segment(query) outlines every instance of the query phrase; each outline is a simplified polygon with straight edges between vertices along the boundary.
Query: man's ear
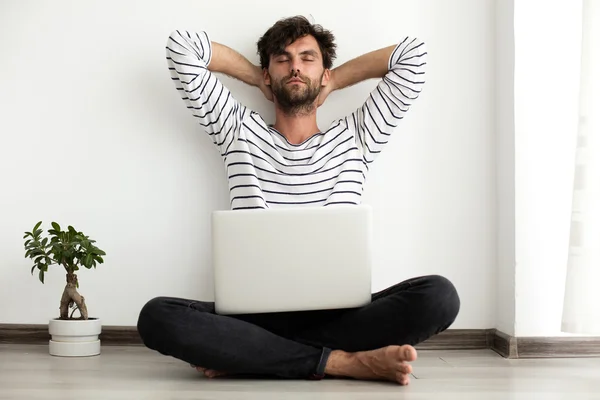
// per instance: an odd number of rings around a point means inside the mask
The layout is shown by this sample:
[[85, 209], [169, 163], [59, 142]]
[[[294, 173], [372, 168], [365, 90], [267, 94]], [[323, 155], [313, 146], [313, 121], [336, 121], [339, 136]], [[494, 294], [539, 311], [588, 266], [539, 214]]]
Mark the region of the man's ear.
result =
[[330, 80], [331, 75], [331, 71], [329, 69], [325, 69], [321, 80], [321, 85], [323, 86], [327, 86]]
[[263, 68], [263, 78], [265, 85], [270, 86], [271, 84], [271, 78], [267, 68]]

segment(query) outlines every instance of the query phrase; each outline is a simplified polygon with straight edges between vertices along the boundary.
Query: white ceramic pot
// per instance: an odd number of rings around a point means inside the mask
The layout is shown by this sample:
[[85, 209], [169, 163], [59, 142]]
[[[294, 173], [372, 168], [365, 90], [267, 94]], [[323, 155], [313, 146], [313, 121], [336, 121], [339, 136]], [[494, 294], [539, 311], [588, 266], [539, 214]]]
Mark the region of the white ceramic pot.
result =
[[77, 320], [69, 320], [51, 319], [49, 322], [49, 332], [51, 336], [49, 343], [49, 353], [54, 356], [75, 357], [92, 356], [100, 354], [100, 343], [99, 336], [101, 332], [101, 323], [100, 319]]

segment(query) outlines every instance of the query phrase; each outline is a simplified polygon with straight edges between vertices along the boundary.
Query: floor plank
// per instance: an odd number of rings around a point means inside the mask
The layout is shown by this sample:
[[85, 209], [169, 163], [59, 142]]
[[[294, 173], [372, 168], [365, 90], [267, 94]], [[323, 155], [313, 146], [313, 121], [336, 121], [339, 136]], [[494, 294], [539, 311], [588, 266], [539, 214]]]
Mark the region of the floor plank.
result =
[[102, 355], [88, 358], [64, 358], [48, 356], [46, 345], [0, 345], [0, 400], [41, 399], [45, 400], [146, 399], [281, 399], [327, 400], [356, 399], [437, 399], [452, 400], [460, 398], [475, 399], [560, 399], [577, 400], [600, 399], [600, 358], [507, 360], [488, 350], [450, 351], [420, 351], [418, 360], [414, 364], [414, 377], [408, 387], [402, 387], [391, 383], [344, 380], [302, 381], [235, 379], [231, 378], [208, 380], [184, 363], [141, 347], [119, 347], [103, 346]]

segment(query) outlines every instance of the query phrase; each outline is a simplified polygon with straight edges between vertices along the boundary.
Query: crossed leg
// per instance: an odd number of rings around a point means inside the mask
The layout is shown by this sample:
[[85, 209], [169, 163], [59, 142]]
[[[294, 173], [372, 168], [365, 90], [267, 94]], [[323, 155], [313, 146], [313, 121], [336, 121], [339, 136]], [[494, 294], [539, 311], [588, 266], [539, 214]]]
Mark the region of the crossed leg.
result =
[[390, 379], [406, 385], [411, 368], [407, 363], [417, 358], [413, 346], [448, 328], [456, 318], [460, 305], [460, 300], [453, 285], [445, 278], [438, 276], [426, 276], [408, 280], [373, 295], [372, 303], [364, 307], [354, 309], [224, 316], [215, 315], [213, 303], [161, 297], [152, 300], [142, 309], [138, 323], [138, 330], [145, 344], [150, 348], [200, 367], [209, 376], [216, 376], [220, 373], [274, 375], [287, 378], [320, 379], [326, 375], [365, 379]]

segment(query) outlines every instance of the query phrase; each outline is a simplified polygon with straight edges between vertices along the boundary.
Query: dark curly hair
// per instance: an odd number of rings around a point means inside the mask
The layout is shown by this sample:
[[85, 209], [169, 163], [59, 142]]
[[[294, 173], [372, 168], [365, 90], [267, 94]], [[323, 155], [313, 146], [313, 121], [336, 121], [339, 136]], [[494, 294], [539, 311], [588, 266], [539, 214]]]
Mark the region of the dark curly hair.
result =
[[322, 54], [324, 68], [331, 69], [336, 56], [336, 45], [334, 42], [335, 38], [331, 31], [324, 29], [321, 25], [311, 24], [304, 16], [296, 16], [278, 20], [272, 27], [267, 30], [257, 43], [258, 53], [260, 57], [260, 63], [262, 68], [268, 68], [271, 55], [281, 54], [287, 46], [299, 38], [309, 35], [312, 35], [318, 43]]

